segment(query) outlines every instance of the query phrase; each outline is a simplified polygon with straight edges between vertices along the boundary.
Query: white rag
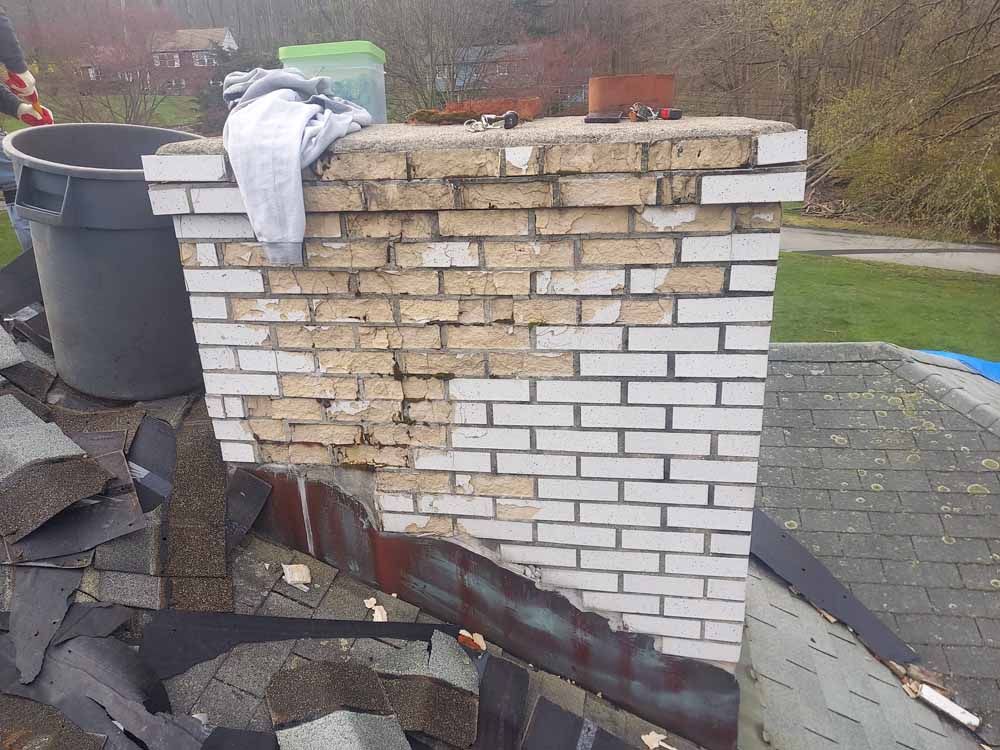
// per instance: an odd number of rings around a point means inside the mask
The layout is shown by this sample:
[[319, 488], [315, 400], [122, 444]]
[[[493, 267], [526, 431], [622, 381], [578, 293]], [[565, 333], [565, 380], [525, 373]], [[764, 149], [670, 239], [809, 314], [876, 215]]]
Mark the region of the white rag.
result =
[[225, 76], [223, 95], [231, 110], [224, 129], [223, 140], [253, 229], [271, 264], [296, 265], [303, 263], [302, 246], [305, 230], [305, 214], [301, 171], [318, 159], [335, 140], [371, 124], [372, 116], [362, 107], [332, 94], [333, 81], [325, 77], [308, 79], [297, 69], [266, 70], [258, 68], [248, 72], [236, 72]]

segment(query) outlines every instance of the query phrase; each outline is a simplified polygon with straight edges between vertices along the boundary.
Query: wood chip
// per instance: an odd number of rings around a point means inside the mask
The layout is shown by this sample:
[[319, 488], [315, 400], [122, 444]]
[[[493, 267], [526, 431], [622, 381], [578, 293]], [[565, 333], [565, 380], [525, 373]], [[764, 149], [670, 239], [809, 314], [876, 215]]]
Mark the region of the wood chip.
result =
[[308, 566], [303, 564], [282, 564], [283, 572], [283, 578], [286, 583], [305, 592], [309, 591], [308, 583], [311, 583], [311, 572]]
[[981, 719], [952, 701], [947, 697], [929, 685], [921, 684], [919, 688], [919, 698], [933, 707], [973, 731], [977, 730], [981, 723]]

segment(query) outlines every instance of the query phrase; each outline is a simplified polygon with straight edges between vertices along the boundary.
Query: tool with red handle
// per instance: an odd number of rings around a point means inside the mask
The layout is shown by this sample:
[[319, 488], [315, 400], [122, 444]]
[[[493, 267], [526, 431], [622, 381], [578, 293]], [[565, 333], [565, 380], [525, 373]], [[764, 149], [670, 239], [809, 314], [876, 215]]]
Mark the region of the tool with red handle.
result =
[[54, 123], [52, 112], [42, 105], [34, 85], [34, 80], [30, 73], [26, 73], [27, 79], [16, 73], [9, 71], [5, 83], [18, 97], [31, 106], [38, 117], [32, 116], [29, 112], [19, 110], [17, 117], [30, 126], [47, 125]]

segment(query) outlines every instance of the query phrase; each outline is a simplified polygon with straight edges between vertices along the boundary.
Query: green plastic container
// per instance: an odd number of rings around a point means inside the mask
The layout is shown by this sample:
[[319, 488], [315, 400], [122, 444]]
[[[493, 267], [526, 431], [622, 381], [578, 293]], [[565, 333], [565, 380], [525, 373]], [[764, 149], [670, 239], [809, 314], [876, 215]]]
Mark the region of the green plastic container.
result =
[[283, 47], [279, 49], [279, 58], [285, 68], [298, 68], [308, 77], [327, 76], [335, 81], [335, 94], [365, 107], [371, 114], [375, 123], [387, 123], [384, 65], [386, 59], [385, 52], [371, 42], [359, 40], [342, 42]]

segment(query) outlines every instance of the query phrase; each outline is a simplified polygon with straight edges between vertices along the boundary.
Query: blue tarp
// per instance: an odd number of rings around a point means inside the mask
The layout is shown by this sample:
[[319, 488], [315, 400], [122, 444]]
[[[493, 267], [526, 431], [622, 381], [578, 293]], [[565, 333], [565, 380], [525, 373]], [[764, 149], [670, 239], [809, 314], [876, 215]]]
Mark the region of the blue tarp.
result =
[[995, 382], [1000, 383], [1000, 362], [996, 362], [990, 361], [952, 352], [925, 350], [926, 353], [956, 360], [964, 364], [972, 369], [979, 374]]

